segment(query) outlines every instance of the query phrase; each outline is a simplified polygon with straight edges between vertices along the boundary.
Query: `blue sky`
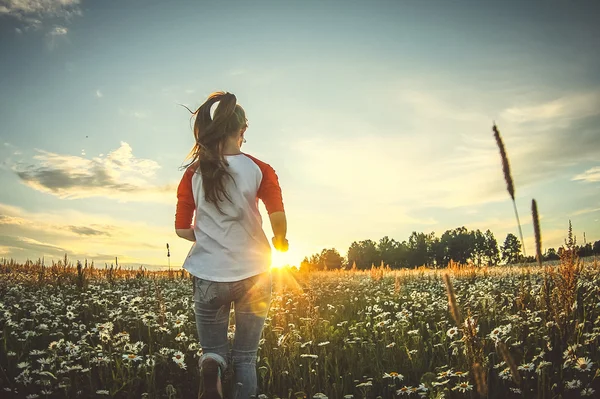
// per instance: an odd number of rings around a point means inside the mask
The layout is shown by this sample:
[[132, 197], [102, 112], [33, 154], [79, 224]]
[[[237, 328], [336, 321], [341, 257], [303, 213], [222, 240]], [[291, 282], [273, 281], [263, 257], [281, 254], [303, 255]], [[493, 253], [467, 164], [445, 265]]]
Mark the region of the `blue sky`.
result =
[[173, 234], [175, 190], [182, 173], [179, 169], [193, 143], [190, 114], [178, 103], [197, 108], [213, 90], [233, 91], [251, 123], [243, 150], [274, 166], [280, 178], [289, 221], [290, 254], [275, 261], [297, 263], [306, 255], [334, 246], [344, 255], [352, 241], [387, 236], [404, 241], [412, 231], [438, 232], [460, 226], [492, 230], [500, 241], [517, 230], [491, 130], [493, 120], [497, 123], [509, 154], [528, 253], [533, 251], [533, 233], [529, 215], [531, 198], [539, 202], [544, 248], [562, 244], [570, 218], [580, 242], [600, 239], [600, 57], [596, 46], [600, 39], [600, 7], [594, 2], [402, 2], [331, 1], [267, 2], [136, 1], [6, 0], [0, 1], [0, 200], [0, 256], [18, 259], [59, 258], [66, 252], [73, 258], [90, 258], [101, 264], [118, 256], [122, 263], [166, 264], [165, 244], [172, 246], [172, 265], [179, 267], [190, 245]]

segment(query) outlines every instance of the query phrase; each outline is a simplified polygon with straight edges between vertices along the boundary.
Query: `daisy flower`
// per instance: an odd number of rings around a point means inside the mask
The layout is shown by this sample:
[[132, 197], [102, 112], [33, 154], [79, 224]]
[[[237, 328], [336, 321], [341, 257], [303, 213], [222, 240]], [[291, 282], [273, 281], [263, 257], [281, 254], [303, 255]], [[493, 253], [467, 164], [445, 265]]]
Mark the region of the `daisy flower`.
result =
[[461, 392], [465, 392], [470, 391], [472, 390], [473, 386], [467, 382], [461, 382], [451, 389], [456, 391], [457, 390]]
[[589, 387], [588, 388], [584, 388], [581, 392], [581, 396], [592, 396], [595, 392], [595, 390], [593, 388]]
[[595, 364], [588, 358], [584, 358], [582, 357], [577, 359], [574, 368], [582, 372], [586, 372], [590, 371], [593, 364]]
[[179, 364], [184, 362], [185, 356], [181, 351], [177, 351], [175, 352], [174, 352], [172, 357], [173, 361], [179, 365]]

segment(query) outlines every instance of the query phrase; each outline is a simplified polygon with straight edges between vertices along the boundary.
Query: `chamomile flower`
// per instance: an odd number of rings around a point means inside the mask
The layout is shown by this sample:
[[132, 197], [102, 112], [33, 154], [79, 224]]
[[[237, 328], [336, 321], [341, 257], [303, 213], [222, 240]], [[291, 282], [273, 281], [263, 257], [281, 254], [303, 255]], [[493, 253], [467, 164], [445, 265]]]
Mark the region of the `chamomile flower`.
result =
[[132, 353], [127, 353], [122, 355], [123, 360], [131, 361], [134, 362], [138, 362], [142, 360], [142, 358], [136, 354]]
[[578, 380], [574, 379], [575, 380], [567, 381], [565, 384], [565, 388], [571, 390], [580, 388], [582, 383], [580, 382], [582, 381]]
[[403, 375], [396, 372], [391, 372], [389, 373], [384, 373], [383, 377], [381, 378], [390, 378], [393, 380], [401, 381], [405, 378], [404, 377]]
[[518, 366], [518, 370], [522, 371], [526, 371], [529, 372], [534, 370], [535, 368], [535, 367], [534, 363], [526, 363]]
[[184, 362], [185, 358], [185, 356], [181, 351], [177, 351], [173, 353], [172, 359], [175, 363], [179, 364]]
[[595, 392], [595, 390], [593, 388], [589, 387], [583, 389], [580, 394], [585, 397], [586, 396], [592, 396]]
[[574, 368], [582, 372], [587, 372], [591, 370], [592, 366], [594, 363], [588, 358], [579, 357], [576, 361]]
[[463, 392], [471, 391], [473, 387], [472, 385], [465, 381], [466, 382], [461, 382], [456, 385], [456, 386], [451, 389], [453, 390]]
[[449, 329], [448, 329], [446, 333], [446, 334], [450, 339], [454, 339], [454, 338], [459, 332], [458, 328], [457, 327], [453, 327]]

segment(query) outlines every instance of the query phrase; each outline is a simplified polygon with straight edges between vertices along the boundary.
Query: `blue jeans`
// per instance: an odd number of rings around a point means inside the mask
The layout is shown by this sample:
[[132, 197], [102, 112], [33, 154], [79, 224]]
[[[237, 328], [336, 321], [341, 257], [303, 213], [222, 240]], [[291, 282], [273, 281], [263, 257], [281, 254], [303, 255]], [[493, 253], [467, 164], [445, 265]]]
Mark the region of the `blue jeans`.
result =
[[[258, 395], [256, 367], [257, 352], [265, 321], [271, 303], [272, 285], [272, 279], [271, 272], [266, 272], [249, 278], [233, 282], [216, 282], [194, 277], [194, 308], [199, 341], [204, 353], [199, 360], [200, 368], [205, 358], [210, 357], [218, 362], [222, 371], [226, 369], [228, 362], [232, 363], [234, 376], [233, 380], [232, 399], [247, 399], [254, 395]], [[230, 355], [228, 338], [229, 316], [232, 301], [234, 305], [235, 325], [235, 333]]]

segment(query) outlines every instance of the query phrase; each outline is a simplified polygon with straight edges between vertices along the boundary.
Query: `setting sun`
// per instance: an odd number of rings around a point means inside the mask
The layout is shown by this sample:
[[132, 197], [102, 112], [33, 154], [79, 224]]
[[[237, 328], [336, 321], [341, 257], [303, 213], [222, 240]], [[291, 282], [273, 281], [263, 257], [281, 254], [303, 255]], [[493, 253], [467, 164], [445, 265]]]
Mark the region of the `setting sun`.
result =
[[290, 250], [284, 253], [274, 250], [272, 252], [272, 257], [271, 268], [280, 268], [286, 266], [294, 266], [299, 267], [301, 262], [302, 258], [296, 251]]

